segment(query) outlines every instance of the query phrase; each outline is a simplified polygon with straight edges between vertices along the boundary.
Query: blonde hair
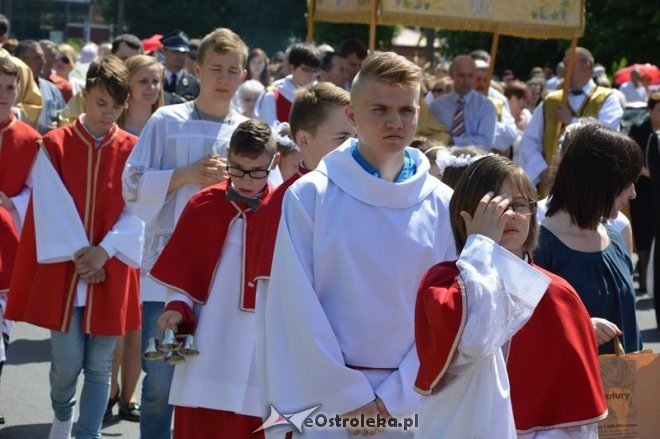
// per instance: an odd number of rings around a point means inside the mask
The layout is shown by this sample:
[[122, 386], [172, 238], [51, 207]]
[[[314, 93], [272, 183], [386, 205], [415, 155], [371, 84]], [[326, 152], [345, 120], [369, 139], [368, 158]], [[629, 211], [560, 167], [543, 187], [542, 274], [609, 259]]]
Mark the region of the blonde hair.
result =
[[[151, 115], [159, 108], [164, 105], [164, 101], [163, 82], [162, 78], [163, 70], [162, 66], [155, 57], [144, 55], [134, 55], [126, 60], [124, 63], [129, 73], [129, 85], [132, 78], [137, 72], [143, 68], [150, 67], [154, 65], [158, 65], [161, 75], [161, 83], [159, 91], [158, 98], [151, 108]], [[128, 106], [122, 113], [117, 123], [120, 127], [124, 126], [126, 116], [128, 112]]]
[[71, 67], [75, 67], [76, 63], [77, 55], [76, 51], [71, 45], [64, 43], [60, 43], [57, 47], [60, 53], [68, 59], [71, 66]]
[[241, 38], [231, 30], [227, 28], [217, 28], [202, 38], [198, 51], [197, 63], [201, 65], [209, 50], [219, 53], [235, 52], [239, 54], [241, 58], [241, 64], [244, 69], [247, 63], [248, 51], [247, 47]]
[[361, 69], [354, 79], [351, 91], [351, 100], [354, 104], [355, 97], [365, 82], [370, 81], [375, 81], [390, 85], [395, 85], [405, 87], [419, 87], [423, 79], [423, 74], [421, 68], [404, 57], [393, 52], [380, 52], [368, 56], [364, 61]]

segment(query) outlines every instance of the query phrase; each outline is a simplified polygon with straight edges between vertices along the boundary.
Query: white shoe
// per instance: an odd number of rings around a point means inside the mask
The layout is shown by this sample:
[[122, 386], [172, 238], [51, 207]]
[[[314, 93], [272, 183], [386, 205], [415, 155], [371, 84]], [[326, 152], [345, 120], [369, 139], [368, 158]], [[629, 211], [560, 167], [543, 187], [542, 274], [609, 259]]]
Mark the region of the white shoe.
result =
[[71, 433], [73, 422], [73, 416], [69, 420], [65, 421], [60, 421], [55, 417], [49, 433], [48, 439], [71, 439]]

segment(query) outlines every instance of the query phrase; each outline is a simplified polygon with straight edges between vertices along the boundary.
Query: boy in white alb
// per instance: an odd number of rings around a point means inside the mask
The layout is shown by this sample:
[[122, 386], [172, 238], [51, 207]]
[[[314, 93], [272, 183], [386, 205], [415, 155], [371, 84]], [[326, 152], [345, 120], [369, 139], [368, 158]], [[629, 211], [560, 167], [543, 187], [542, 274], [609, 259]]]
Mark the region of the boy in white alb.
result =
[[[195, 74], [200, 78], [200, 94], [193, 102], [162, 107], [152, 115], [128, 161], [123, 176], [123, 191], [126, 202], [146, 223], [145, 249], [142, 269], [141, 290], [143, 301], [143, 321], [142, 344], [145, 348], [149, 338], [161, 336], [156, 320], [163, 312], [167, 289], [146, 276], [165, 246], [189, 198], [201, 189], [226, 179], [226, 160], [230, 137], [237, 126], [247, 118], [230, 109], [231, 98], [246, 75], [247, 48], [238, 35], [228, 29], [217, 29], [205, 37], [200, 45]], [[142, 386], [141, 411], [141, 438], [170, 438], [172, 407], [167, 404], [173, 367], [163, 362], [144, 362], [142, 367], [146, 374]]]
[[[267, 392], [274, 407], [281, 413], [295, 413], [321, 404], [317, 412], [329, 417], [368, 418], [411, 415], [417, 411], [420, 399], [414, 392], [413, 385], [419, 363], [414, 344], [414, 316], [415, 292], [422, 274], [434, 263], [454, 258], [456, 254], [447, 211], [451, 190], [428, 173], [430, 165], [422, 153], [406, 147], [413, 138], [417, 123], [421, 71], [416, 65], [393, 53], [382, 53], [368, 57], [353, 84], [350, 104], [346, 109], [347, 118], [357, 131], [357, 139], [350, 139], [325, 157], [315, 170], [303, 176], [290, 187], [284, 198], [266, 303], [265, 318], [266, 331], [265, 348]], [[357, 427], [304, 430], [304, 437], [347, 437], [351, 434], [374, 434], [378, 429], [365, 424]], [[380, 435], [412, 434], [391, 430]]]

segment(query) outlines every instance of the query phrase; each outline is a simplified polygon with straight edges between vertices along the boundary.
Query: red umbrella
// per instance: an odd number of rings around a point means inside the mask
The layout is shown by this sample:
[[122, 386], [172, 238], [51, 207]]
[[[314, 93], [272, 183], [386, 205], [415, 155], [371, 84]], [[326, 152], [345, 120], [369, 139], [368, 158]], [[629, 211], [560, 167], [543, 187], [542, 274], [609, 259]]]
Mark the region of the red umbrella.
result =
[[634, 64], [630, 66], [623, 68], [619, 70], [615, 73], [615, 82], [618, 86], [630, 80], [631, 70], [638, 70], [642, 78], [648, 75], [650, 78], [652, 84], [660, 83], [660, 71], [657, 66], [647, 63], [645, 64]]
[[141, 40], [143, 48], [146, 53], [152, 52], [156, 50], [161, 46], [161, 42], [162, 34], [155, 34], [150, 37], [146, 39]]

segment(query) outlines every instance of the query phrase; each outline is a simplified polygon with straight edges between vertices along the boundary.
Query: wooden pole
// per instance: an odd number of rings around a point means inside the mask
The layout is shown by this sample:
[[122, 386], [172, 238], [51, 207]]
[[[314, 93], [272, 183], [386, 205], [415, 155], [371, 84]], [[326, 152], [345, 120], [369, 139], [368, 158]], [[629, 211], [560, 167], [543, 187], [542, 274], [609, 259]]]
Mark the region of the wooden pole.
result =
[[[566, 105], [568, 101], [569, 88], [572, 75], [575, 65], [576, 51], [578, 39], [573, 37], [568, 53], [562, 89], [562, 105]], [[551, 174], [554, 175], [556, 166], [554, 160], [558, 147], [557, 143], [563, 127], [561, 122], [557, 121], [556, 129], [552, 131], [553, 135], [552, 142], [548, 144], [553, 146], [549, 151], [543, 151], [547, 154], [546, 161], [550, 169]], [[540, 195], [541, 196], [547, 195], [546, 191], [551, 188], [542, 188], [544, 189]]]
[[375, 50], [376, 28], [377, 15], [379, 3], [379, 0], [371, 0], [371, 10], [369, 40], [369, 51], [372, 55]]
[[490, 83], [494, 70], [494, 66], [498, 48], [500, 35], [499, 32], [494, 32], [493, 36], [490, 53], [490, 63], [487, 76], [487, 81], [488, 87], [490, 87]]
[[307, 36], [306, 40], [309, 44], [313, 42], [314, 26], [315, 13], [316, 5], [316, 0], [310, 0], [309, 5], [308, 25], [307, 32]]

